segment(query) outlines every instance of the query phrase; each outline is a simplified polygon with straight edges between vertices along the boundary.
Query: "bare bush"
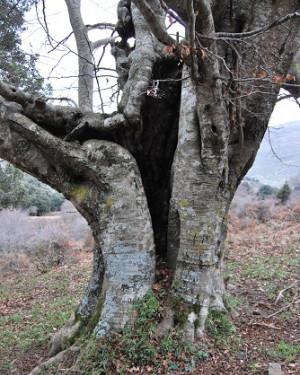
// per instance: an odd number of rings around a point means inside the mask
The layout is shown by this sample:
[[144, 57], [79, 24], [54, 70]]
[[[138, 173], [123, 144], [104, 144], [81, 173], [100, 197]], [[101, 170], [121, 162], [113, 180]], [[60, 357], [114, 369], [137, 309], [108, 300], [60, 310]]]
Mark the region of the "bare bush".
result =
[[55, 265], [62, 264], [66, 256], [66, 234], [61, 224], [60, 220], [51, 217], [45, 218], [29, 217], [27, 212], [18, 210], [10, 211], [3, 210], [0, 213], [1, 228], [0, 233], [0, 250], [2, 259], [6, 259], [6, 267], [17, 269], [20, 265], [20, 259], [23, 259], [22, 264], [28, 266], [28, 262], [24, 262], [24, 255], [25, 253], [33, 265], [41, 272], [45, 272], [51, 267]]
[[293, 219], [297, 222], [300, 222], [300, 200], [298, 201], [294, 204], [292, 206], [292, 215]]
[[252, 204], [256, 199], [256, 193], [249, 191], [247, 185], [241, 185], [238, 189], [234, 197], [233, 201], [231, 205], [231, 210], [234, 214], [240, 218], [247, 216], [247, 214], [248, 206]]
[[25, 220], [28, 216], [27, 212], [19, 210], [4, 210], [0, 212], [0, 221], [1, 225], [0, 234], [0, 253], [3, 255], [10, 253], [19, 253], [23, 252], [24, 248], [24, 244], [26, 244], [34, 234], [34, 228], [30, 225]]
[[300, 220], [300, 201], [298, 200], [297, 200], [289, 202], [290, 203], [285, 206], [277, 206], [275, 211], [273, 215], [274, 219], [284, 221], [290, 221], [299, 222]]
[[0, 234], [0, 263], [1, 267], [7, 270], [17, 269], [29, 267], [30, 262], [39, 272], [47, 272], [51, 267], [63, 264], [67, 261], [70, 262], [74, 256], [74, 251], [82, 250], [89, 251], [93, 248], [94, 242], [91, 230], [85, 220], [70, 202], [66, 201], [62, 208], [60, 215], [54, 216], [52, 215], [41, 217], [30, 216], [30, 212], [18, 210], [6, 210], [0, 211], [0, 221], [1, 225]]
[[35, 235], [31, 237], [26, 245], [25, 252], [31, 259], [37, 270], [43, 273], [47, 271], [54, 266], [63, 264], [66, 259], [67, 251], [66, 246], [68, 237], [59, 218], [54, 218], [50, 216], [50, 217], [37, 218], [33, 217], [27, 219], [27, 222], [31, 222], [30, 225], [34, 224], [35, 231]]
[[21, 253], [9, 253], [4, 256], [0, 256], [0, 270], [2, 269], [9, 272], [11, 271], [15, 271], [26, 270], [30, 268], [31, 262], [30, 260], [25, 254]]
[[89, 251], [93, 249], [94, 245], [94, 241], [91, 230], [87, 222], [83, 217], [77, 210], [72, 203], [66, 200], [61, 207], [61, 216], [63, 220], [65, 227], [73, 241], [77, 241], [77, 242], [85, 251]]
[[257, 222], [265, 223], [272, 218], [275, 208], [275, 200], [271, 198], [271, 199], [264, 200], [253, 203], [252, 204], [248, 206], [248, 216], [254, 220], [259, 221]]

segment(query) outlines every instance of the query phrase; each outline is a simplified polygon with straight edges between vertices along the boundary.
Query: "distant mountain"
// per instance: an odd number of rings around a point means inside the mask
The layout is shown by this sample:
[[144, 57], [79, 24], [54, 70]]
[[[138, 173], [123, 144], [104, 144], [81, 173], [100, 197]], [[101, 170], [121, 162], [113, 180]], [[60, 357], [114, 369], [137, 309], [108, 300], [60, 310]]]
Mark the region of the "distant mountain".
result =
[[296, 121], [290, 122], [274, 127], [269, 127], [262, 142], [253, 166], [249, 171], [247, 175], [248, 177], [255, 178], [264, 184], [268, 184], [274, 186], [280, 186], [292, 177], [296, 175], [300, 174], [300, 120]]

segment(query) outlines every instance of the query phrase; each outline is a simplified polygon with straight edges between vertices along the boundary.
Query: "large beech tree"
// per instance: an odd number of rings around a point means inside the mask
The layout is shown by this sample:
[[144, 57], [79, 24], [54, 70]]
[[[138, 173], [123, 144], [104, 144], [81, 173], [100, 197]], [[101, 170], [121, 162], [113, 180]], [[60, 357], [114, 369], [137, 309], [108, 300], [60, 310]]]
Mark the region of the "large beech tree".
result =
[[[175, 272], [164, 321], [160, 326], [161, 331], [180, 321], [190, 339], [201, 336], [205, 327], [205, 320], [210, 309], [226, 310], [222, 266], [227, 214], [232, 199], [241, 180], [251, 166], [264, 134], [280, 88], [284, 86], [294, 96], [298, 96], [297, 71], [297, 49], [299, 45], [299, 0], [269, 0], [261, 1], [235, 0], [121, 0], [118, 6], [117, 34], [108, 39], [92, 42], [88, 39], [90, 27], [84, 25], [80, 11], [80, 0], [65, 0], [78, 49], [79, 76], [79, 108], [51, 106], [45, 100], [1, 82], [0, 156], [64, 194], [88, 221], [95, 239], [93, 271], [85, 293], [73, 317], [53, 340], [52, 355], [93, 319], [95, 335], [101, 336], [110, 331], [121, 330], [133, 322], [132, 304], [144, 296], [154, 283], [156, 256], [165, 259]], [[97, 47], [110, 42], [122, 95], [116, 114], [104, 115], [93, 112], [93, 84], [97, 71], [93, 64], [93, 53]], [[182, 24], [185, 30], [184, 39], [171, 37], [165, 25], [166, 15]], [[130, 47], [126, 40], [135, 38], [134, 47]]]

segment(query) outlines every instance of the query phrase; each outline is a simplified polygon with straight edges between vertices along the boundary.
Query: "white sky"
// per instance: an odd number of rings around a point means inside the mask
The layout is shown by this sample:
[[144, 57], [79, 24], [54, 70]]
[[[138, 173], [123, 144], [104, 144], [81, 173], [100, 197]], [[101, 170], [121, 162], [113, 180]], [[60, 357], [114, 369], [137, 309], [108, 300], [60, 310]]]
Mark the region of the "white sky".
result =
[[[67, 97], [71, 98], [77, 102], [77, 57], [74, 37], [72, 36], [62, 45], [55, 50], [50, 46], [45, 33], [42, 28], [40, 23], [37, 19], [36, 9], [32, 9], [27, 15], [27, 30], [22, 34], [23, 46], [25, 50], [35, 53], [40, 55], [37, 66], [42, 76], [46, 78], [46, 82], [50, 82], [53, 88], [53, 97]], [[49, 29], [49, 33], [56, 42], [62, 41], [72, 31], [68, 16], [67, 8], [64, 0], [45, 0], [47, 20], [47, 24]], [[108, 1], [86, 0], [82, 0], [82, 13], [83, 19], [86, 24], [93, 24], [101, 22], [116, 23], [117, 18], [116, 13], [117, 0], [113, 0], [107, 5]], [[111, 76], [108, 83], [105, 78], [100, 79], [100, 84], [103, 91], [106, 104], [105, 111], [115, 110], [115, 106], [109, 109], [110, 102], [109, 98], [112, 93], [109, 87], [117, 82]], [[110, 52], [110, 46], [107, 46], [105, 57], [101, 66], [111, 68], [115, 68], [115, 61]], [[92, 41], [106, 37], [111, 35], [111, 30], [105, 31], [94, 31], [88, 34]], [[99, 75], [107, 74], [117, 76], [114, 72], [101, 71]], [[40, 20], [43, 24], [43, 15], [39, 6], [39, 14]], [[100, 48], [97, 57], [102, 53], [102, 48]], [[54, 41], [53, 46], [58, 45]]]
[[[284, 99], [286, 100], [282, 100], [277, 103], [274, 109], [271, 117], [269, 123], [270, 126], [277, 126], [286, 123], [295, 121], [299, 121], [299, 127], [300, 125], [300, 107], [296, 102], [294, 99]], [[284, 92], [284, 90], [281, 91]]]
[[[24, 49], [41, 55], [37, 65], [40, 72], [43, 77], [50, 77], [49, 81], [53, 88], [55, 97], [67, 96], [77, 101], [77, 59], [74, 39], [72, 36], [65, 44], [65, 46], [60, 46], [58, 50], [50, 52], [52, 49], [47, 42], [45, 34], [36, 18], [36, 13], [33, 9], [27, 16], [28, 23], [27, 24], [28, 30], [22, 35], [23, 41]], [[47, 19], [50, 33], [54, 39], [58, 42], [65, 38], [71, 31], [67, 10], [64, 0], [45, 0]], [[82, 0], [82, 14], [85, 24], [91, 24], [105, 22], [115, 23], [117, 19], [116, 14], [116, 9], [118, 0]], [[300, 126], [300, 107], [292, 100], [282, 100], [276, 106], [270, 120], [271, 126], [298, 120]], [[108, 77], [109, 83], [104, 78], [100, 80], [101, 88], [104, 89], [103, 94], [106, 104], [105, 111], [115, 110], [115, 106], [109, 108], [111, 91], [108, 88], [116, 82], [113, 78]], [[102, 66], [105, 67], [114, 68], [114, 60], [110, 54], [108, 45], [106, 52], [106, 56]], [[96, 32], [94, 35], [90, 34], [91, 39], [99, 39], [102, 37], [110, 35], [110, 30], [107, 34]], [[112, 71], [106, 73], [115, 75]], [[42, 19], [42, 13], [40, 12], [41, 21]]]

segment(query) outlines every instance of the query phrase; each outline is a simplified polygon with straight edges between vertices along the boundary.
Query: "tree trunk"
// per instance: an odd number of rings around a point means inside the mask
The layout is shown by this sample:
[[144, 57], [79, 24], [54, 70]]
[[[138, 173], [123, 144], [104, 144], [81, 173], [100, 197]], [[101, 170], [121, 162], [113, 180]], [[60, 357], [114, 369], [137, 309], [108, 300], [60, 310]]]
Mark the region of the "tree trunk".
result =
[[[274, 28], [267, 34], [259, 30], [273, 21], [280, 13], [295, 10], [293, 0], [286, 1], [278, 11], [277, 1], [270, 0], [258, 3], [253, 7], [245, 0], [227, 3], [223, 0], [212, 2], [203, 0], [187, 1], [186, 7], [176, 0], [165, 1], [177, 12], [186, 28], [186, 39], [179, 43], [167, 34], [163, 20], [166, 9], [163, 1], [153, 0], [122, 0], [118, 26], [122, 41], [113, 46], [123, 96], [116, 114], [105, 116], [89, 113], [92, 103], [89, 98], [92, 94], [90, 45], [79, 12], [80, 1], [66, 0], [79, 49], [80, 79], [88, 76], [88, 82], [80, 81], [81, 110], [48, 106], [42, 98], [36, 98], [0, 82], [0, 156], [52, 186], [71, 200], [91, 226], [95, 242], [93, 270], [88, 287], [73, 317], [52, 341], [52, 354], [70, 344], [80, 331], [92, 331], [99, 337], [110, 331], [119, 331], [133, 322], [132, 304], [143, 297], [152, 286], [155, 274], [155, 255], [168, 260], [175, 273], [169, 298], [168, 319], [184, 325], [186, 333], [191, 339], [202, 335], [209, 309], [225, 310], [222, 266], [227, 214], [234, 192], [252, 164], [263, 136], [280, 87], [276, 82], [277, 76], [285, 78], [298, 47], [296, 33], [299, 22], [293, 22], [294, 14], [284, 27]], [[134, 26], [136, 45], [132, 48], [125, 42], [133, 33]], [[248, 30], [258, 30], [250, 44]], [[269, 70], [276, 66], [276, 75]]]
[[[226, 178], [226, 165], [217, 153], [208, 155], [200, 129], [199, 119], [197, 113], [196, 91], [188, 78], [182, 85], [181, 108], [179, 126], [179, 138], [172, 169], [172, 194], [170, 204], [168, 241], [168, 264], [175, 269], [175, 273], [170, 300], [173, 310], [175, 322], [180, 321], [185, 324], [189, 338], [194, 339], [194, 330], [199, 335], [203, 332], [205, 321], [209, 308], [225, 310], [223, 301], [225, 290], [223, 282], [222, 267], [223, 249], [226, 232], [226, 225], [225, 221], [232, 196], [228, 191], [224, 182]], [[209, 127], [212, 137], [214, 131]], [[212, 110], [209, 115], [212, 122]]]
[[71, 201], [86, 219], [92, 229], [95, 242], [93, 269], [88, 287], [74, 316], [65, 328], [52, 339], [51, 355], [60, 350], [82, 329], [86, 327], [97, 335], [102, 337], [108, 330], [119, 331], [132, 323], [132, 305], [146, 294], [154, 282], [155, 268], [155, 255], [152, 224], [139, 172], [135, 161], [128, 151], [114, 143], [96, 140], [87, 141], [81, 146], [66, 143], [51, 135], [23, 116], [14, 114], [6, 103], [2, 100], [1, 107], [0, 146], [3, 157], [25, 171], [29, 172], [55, 188]]

